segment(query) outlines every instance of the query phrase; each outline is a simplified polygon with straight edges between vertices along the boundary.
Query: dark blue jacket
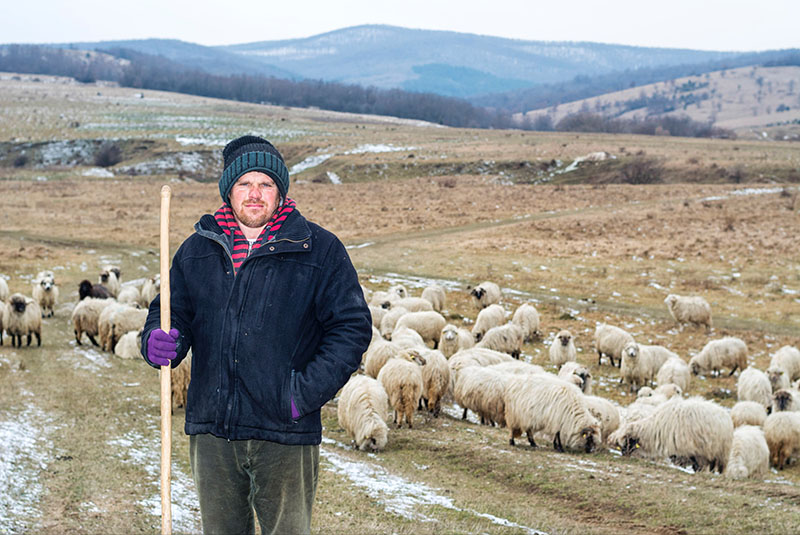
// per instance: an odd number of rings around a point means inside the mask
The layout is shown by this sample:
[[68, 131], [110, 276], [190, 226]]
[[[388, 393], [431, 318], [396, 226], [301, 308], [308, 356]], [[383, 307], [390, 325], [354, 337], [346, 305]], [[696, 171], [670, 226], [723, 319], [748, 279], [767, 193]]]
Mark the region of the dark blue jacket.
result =
[[[319, 444], [321, 440], [320, 408], [335, 395], [357, 368], [371, 338], [371, 319], [355, 270], [342, 243], [332, 233], [308, 221], [295, 209], [286, 219], [276, 237], [251, 253], [234, 277], [230, 241], [211, 215], [204, 215], [195, 226], [195, 233], [180, 246], [170, 268], [171, 326], [180, 332], [178, 357], [172, 362], [175, 367], [192, 347], [191, 379], [187, 400], [185, 432], [189, 434], [209, 433], [227, 439], [263, 439], [285, 444]], [[142, 352], [144, 356], [150, 331], [160, 327], [160, 295], [151, 304], [142, 337]], [[301, 416], [293, 420], [291, 402], [292, 397]]]

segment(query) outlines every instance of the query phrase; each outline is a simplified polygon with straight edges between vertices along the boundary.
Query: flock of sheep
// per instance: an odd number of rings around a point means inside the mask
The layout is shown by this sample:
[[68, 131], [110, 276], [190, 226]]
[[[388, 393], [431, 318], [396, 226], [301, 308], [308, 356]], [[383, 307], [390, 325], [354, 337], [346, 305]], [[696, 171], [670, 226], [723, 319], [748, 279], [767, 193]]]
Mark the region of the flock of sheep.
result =
[[[83, 279], [78, 286], [79, 300], [72, 310], [71, 321], [77, 345], [83, 345], [84, 334], [94, 346], [124, 359], [140, 359], [141, 332], [145, 322], [149, 304], [159, 292], [160, 286], [159, 276], [147, 278], [139, 284], [122, 284], [120, 268], [113, 266], [106, 266], [99, 272], [97, 284]], [[32, 282], [32, 292], [30, 297], [19, 293], [10, 294], [5, 278], [0, 275], [0, 345], [3, 345], [3, 330], [11, 339], [12, 346], [23, 347], [23, 338], [29, 347], [35, 335], [37, 346], [41, 346], [42, 317], [52, 317], [59, 300], [59, 289], [52, 271], [40, 271]], [[185, 406], [190, 373], [190, 364], [177, 367], [171, 375], [173, 408]]]
[[[541, 336], [539, 314], [531, 304], [523, 303], [507, 318], [500, 287], [490, 281], [468, 289], [477, 311], [471, 330], [449, 323], [443, 314], [447, 295], [438, 284], [425, 288], [420, 297], [411, 296], [402, 284], [374, 293], [362, 287], [373, 317], [373, 338], [362, 359], [362, 367], [341, 390], [337, 409], [339, 422], [358, 448], [380, 450], [388, 444], [390, 409], [394, 410], [393, 425], [413, 427], [415, 411], [426, 409], [436, 418], [445, 399], [463, 407], [463, 419], [472, 410], [483, 424], [507, 427], [511, 446], [524, 433], [532, 448], [541, 439], [550, 440], [557, 451], [578, 450], [590, 453], [602, 445], [647, 458], [664, 459], [698, 470], [718, 471], [734, 478], [764, 478], [770, 464], [782, 470], [800, 450], [800, 349], [784, 346], [774, 354], [766, 372], [747, 366], [747, 346], [740, 338], [728, 337], [709, 341], [688, 363], [664, 346], [637, 343], [632, 335], [616, 325], [598, 324], [593, 337], [599, 366], [605, 358], [620, 369], [620, 380], [638, 395], [626, 408], [593, 393], [590, 369], [578, 362], [572, 333], [564, 329], [555, 335], [548, 350], [549, 362], [558, 368], [557, 374], [520, 359], [523, 343]], [[686, 397], [693, 374], [717, 376], [724, 369], [739, 373], [737, 384], [738, 403], [730, 410], [700, 396]], [[664, 301], [676, 323], [712, 327], [711, 308], [702, 297], [670, 295]]]

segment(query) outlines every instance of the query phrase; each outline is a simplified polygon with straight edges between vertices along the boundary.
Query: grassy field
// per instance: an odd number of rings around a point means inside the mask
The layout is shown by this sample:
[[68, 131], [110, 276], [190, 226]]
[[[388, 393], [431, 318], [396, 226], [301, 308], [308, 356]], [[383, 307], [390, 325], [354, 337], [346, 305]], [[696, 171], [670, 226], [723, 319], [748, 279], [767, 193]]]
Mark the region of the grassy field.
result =
[[[44, 320], [42, 348], [0, 348], [0, 473], [8, 485], [0, 494], [0, 532], [75, 533], [152, 533], [160, 529], [158, 375], [141, 361], [127, 361], [75, 342], [69, 322], [80, 279], [95, 279], [104, 263], [121, 265], [123, 282], [134, 283], [157, 272], [159, 188], [166, 182], [173, 186], [171, 244], [175, 249], [201, 214], [218, 208], [219, 151], [226, 140], [251, 131], [273, 139], [294, 169], [290, 194], [304, 215], [334, 231], [346, 243], [364, 285], [376, 291], [400, 281], [415, 295], [432, 279], [446, 286], [450, 321], [467, 327], [476, 315], [465, 286], [492, 279], [504, 287], [507, 312], [528, 301], [541, 312], [543, 337], [524, 347], [524, 359], [548, 367], [547, 347], [556, 332], [566, 327], [576, 335], [580, 361], [591, 368], [596, 393], [626, 406], [633, 398], [614, 367], [598, 365], [590, 337], [599, 320], [623, 326], [641, 342], [664, 344], [687, 359], [711, 339], [730, 334], [746, 340], [751, 364], [765, 370], [772, 352], [784, 344], [800, 345], [799, 150], [788, 143], [550, 134], [439, 128], [401, 120], [279, 108], [65, 82], [44, 77], [0, 75], [0, 270], [12, 290], [30, 294], [30, 281], [40, 269], [54, 269], [62, 296], [55, 317]], [[610, 449], [587, 455], [508, 445], [508, 431], [463, 420], [452, 402], [438, 419], [418, 412], [414, 429], [391, 430], [387, 450], [372, 454], [354, 451], [337, 422], [335, 400], [323, 409], [322, 467], [313, 524], [315, 533], [710, 533], [792, 533], [800, 523], [800, 468], [796, 464], [761, 481], [732, 481], [718, 475], [692, 474], [668, 463], [623, 457]], [[180, 409], [173, 418], [173, 514], [176, 533], [200, 531]], [[667, 293], [703, 294], [714, 308], [714, 331], [676, 327], [662, 302]], [[661, 184], [631, 185], [620, 179], [621, 166], [643, 155], [663, 163]], [[736, 377], [695, 378], [689, 391], [731, 407], [736, 399]], [[123, 160], [110, 168], [97, 168], [90, 155], [109, 140], [121, 147]], [[574, 159], [602, 150], [616, 158], [569, 168]]]

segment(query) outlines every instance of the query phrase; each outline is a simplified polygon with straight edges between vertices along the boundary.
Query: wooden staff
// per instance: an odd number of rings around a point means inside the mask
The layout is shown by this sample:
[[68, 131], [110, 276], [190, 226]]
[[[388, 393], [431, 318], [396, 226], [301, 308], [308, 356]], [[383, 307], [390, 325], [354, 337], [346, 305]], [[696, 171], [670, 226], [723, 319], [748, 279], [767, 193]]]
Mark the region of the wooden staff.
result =
[[[161, 366], [160, 374], [161, 422], [161, 493], [162, 535], [170, 535], [172, 531], [171, 496], [171, 414], [172, 410], [171, 395], [171, 366]], [[171, 194], [171, 187], [165, 184], [161, 190], [160, 235], [160, 311], [161, 329], [168, 333], [171, 328], [169, 263], [170, 265], [169, 234], [169, 213]]]

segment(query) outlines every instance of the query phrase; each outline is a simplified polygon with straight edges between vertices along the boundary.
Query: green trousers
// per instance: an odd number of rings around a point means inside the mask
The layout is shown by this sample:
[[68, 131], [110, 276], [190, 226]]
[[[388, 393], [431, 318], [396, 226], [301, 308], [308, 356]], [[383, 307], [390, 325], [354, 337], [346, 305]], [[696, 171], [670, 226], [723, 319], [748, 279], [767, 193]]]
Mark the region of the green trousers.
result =
[[262, 535], [310, 534], [311, 513], [318, 479], [319, 445], [285, 445], [262, 440], [246, 440], [230, 441], [208, 434], [190, 435], [190, 461], [199, 501], [204, 534], [238, 534], [251, 535], [255, 533], [254, 512], [258, 519]]

